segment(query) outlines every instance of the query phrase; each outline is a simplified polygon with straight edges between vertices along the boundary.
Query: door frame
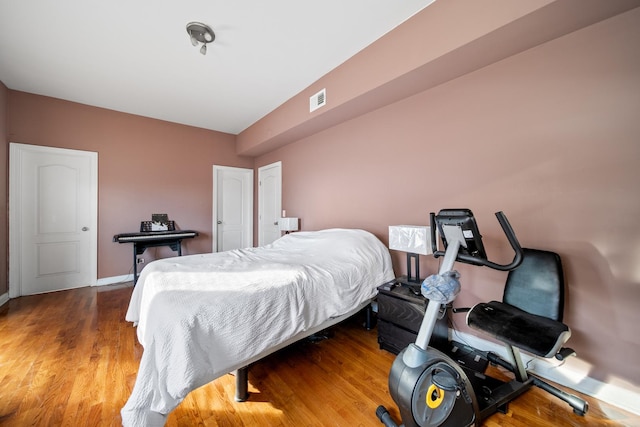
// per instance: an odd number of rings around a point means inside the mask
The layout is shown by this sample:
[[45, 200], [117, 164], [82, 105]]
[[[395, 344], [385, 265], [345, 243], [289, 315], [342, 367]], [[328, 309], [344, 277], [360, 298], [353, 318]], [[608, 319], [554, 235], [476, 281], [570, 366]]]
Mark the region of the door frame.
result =
[[247, 224], [245, 226], [245, 231], [248, 238], [248, 243], [249, 247], [253, 246], [253, 202], [254, 198], [253, 183], [254, 169], [215, 165], [213, 166], [212, 189], [213, 210], [212, 213], [212, 252], [217, 252], [217, 245], [218, 233], [217, 229], [218, 215], [217, 209], [218, 207], [217, 176], [218, 172], [231, 171], [244, 173], [247, 180], [248, 178], [249, 186], [248, 194], [243, 195], [247, 201], [245, 211], [243, 214], [247, 216], [248, 220]]
[[9, 268], [9, 298], [15, 298], [23, 295], [20, 261], [22, 237], [20, 232], [21, 228], [20, 195], [21, 171], [19, 159], [23, 152], [28, 150], [42, 153], [84, 155], [90, 158], [91, 165], [90, 188], [91, 186], [90, 207], [91, 215], [89, 227], [91, 252], [89, 256], [90, 260], [90, 286], [97, 286], [97, 280], [98, 200], [98, 152], [26, 144], [10, 142], [9, 147]]

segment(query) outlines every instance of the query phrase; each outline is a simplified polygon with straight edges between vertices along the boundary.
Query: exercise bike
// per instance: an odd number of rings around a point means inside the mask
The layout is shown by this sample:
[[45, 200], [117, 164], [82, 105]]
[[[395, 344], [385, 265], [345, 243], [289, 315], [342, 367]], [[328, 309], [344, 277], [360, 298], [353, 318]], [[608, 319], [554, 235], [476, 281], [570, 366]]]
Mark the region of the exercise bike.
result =
[[[447, 209], [430, 215], [433, 253], [435, 257], [444, 257], [438, 274], [426, 279], [421, 288], [423, 294], [429, 301], [416, 341], [400, 352], [392, 365], [389, 377], [389, 391], [400, 412], [404, 427], [460, 426], [477, 426], [488, 417], [498, 411], [506, 413], [508, 403], [535, 385], [567, 402], [576, 414], [583, 415], [589, 410], [586, 402], [528, 374], [520, 356], [519, 349], [544, 357], [555, 357], [561, 360], [576, 353], [571, 349], [562, 347], [571, 334], [569, 328], [561, 322], [564, 284], [559, 256], [551, 252], [521, 248], [514, 231], [502, 211], [495, 214], [515, 254], [511, 262], [503, 265], [488, 260], [473, 213], [467, 209]], [[458, 274], [452, 270], [456, 261], [510, 272], [506, 283], [514, 282], [508, 293], [506, 286], [503, 302], [481, 303], [472, 308], [457, 310], [467, 312], [467, 323], [473, 328], [485, 331], [504, 343], [511, 362], [492, 352], [481, 353], [487, 362], [504, 367], [513, 373], [515, 378], [510, 381], [499, 380], [460, 364], [446, 353], [428, 346], [437, 320], [443, 315], [459, 291]], [[541, 276], [536, 285], [548, 280], [543, 286], [549, 293], [540, 296], [540, 302], [527, 290], [520, 292], [519, 287], [527, 286], [526, 280], [537, 274]], [[398, 427], [384, 406], [378, 406], [376, 414], [385, 427]], [[436, 227], [441, 237], [445, 251], [438, 251], [436, 247]]]

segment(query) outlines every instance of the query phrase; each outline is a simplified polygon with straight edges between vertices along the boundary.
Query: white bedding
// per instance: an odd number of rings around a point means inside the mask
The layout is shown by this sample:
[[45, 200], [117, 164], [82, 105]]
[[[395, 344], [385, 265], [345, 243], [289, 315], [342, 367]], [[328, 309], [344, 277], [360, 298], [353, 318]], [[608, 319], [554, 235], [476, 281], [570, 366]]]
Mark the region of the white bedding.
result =
[[388, 249], [368, 231], [348, 229], [331, 229], [314, 232], [299, 232], [286, 235], [267, 246], [216, 253], [178, 257], [154, 261], [143, 270], [135, 287], [125, 319], [137, 324], [138, 338], [144, 349], [134, 389], [121, 413], [124, 426], [163, 425], [167, 414], [175, 408], [190, 391], [245, 365], [297, 335], [345, 313], [373, 298], [379, 285], [394, 278]]

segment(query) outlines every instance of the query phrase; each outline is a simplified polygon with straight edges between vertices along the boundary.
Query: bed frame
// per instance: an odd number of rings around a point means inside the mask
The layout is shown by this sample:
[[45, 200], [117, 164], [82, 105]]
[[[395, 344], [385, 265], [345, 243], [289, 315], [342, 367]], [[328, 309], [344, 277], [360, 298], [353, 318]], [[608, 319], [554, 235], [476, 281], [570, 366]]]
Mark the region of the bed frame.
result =
[[310, 329], [299, 333], [288, 340], [252, 358], [247, 361], [243, 361], [241, 365], [233, 371], [235, 376], [236, 390], [234, 399], [238, 402], [243, 402], [249, 399], [248, 384], [248, 374], [249, 366], [261, 359], [298, 341], [313, 335], [321, 331], [341, 322], [365, 309], [365, 328], [370, 331], [373, 327], [371, 301], [366, 301], [352, 310], [341, 316], [331, 318], [325, 322]]

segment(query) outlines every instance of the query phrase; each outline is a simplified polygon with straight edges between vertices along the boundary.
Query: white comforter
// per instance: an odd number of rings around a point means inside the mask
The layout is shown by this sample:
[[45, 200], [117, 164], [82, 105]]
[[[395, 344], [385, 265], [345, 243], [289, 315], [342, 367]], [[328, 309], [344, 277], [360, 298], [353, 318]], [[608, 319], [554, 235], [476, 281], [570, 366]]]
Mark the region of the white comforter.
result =
[[133, 393], [121, 412], [124, 426], [163, 425], [167, 414], [175, 408], [190, 391], [242, 366], [300, 333], [346, 313], [375, 296], [377, 286], [394, 278], [389, 251], [374, 235], [362, 230], [331, 229], [315, 232], [299, 232], [287, 235], [264, 247], [163, 259], [149, 264], [142, 272], [132, 295], [126, 319], [137, 324], [137, 336], [144, 349]]

